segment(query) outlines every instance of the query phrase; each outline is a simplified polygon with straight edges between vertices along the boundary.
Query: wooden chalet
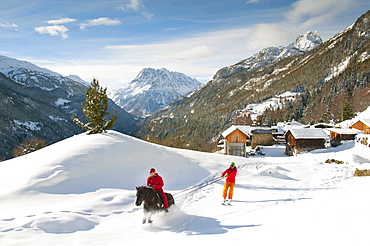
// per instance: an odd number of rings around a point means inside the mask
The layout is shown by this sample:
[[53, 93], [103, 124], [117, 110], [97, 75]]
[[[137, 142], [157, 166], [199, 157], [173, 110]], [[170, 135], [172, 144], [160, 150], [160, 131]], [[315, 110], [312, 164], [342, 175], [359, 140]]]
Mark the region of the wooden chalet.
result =
[[350, 128], [355, 129], [359, 129], [357, 130], [363, 131], [364, 134], [370, 134], [370, 118], [365, 118], [367, 119], [360, 119], [356, 121], [352, 124], [351, 123]]
[[296, 155], [300, 153], [300, 152], [309, 151], [316, 149], [325, 148], [325, 143], [329, 138], [325, 131], [319, 128], [298, 128], [294, 129], [290, 129], [285, 133], [286, 144], [285, 155]]
[[263, 146], [272, 145], [276, 143], [275, 139], [273, 138], [272, 129], [271, 127], [255, 126], [238, 125], [234, 125], [225, 130], [222, 134], [223, 138], [223, 153], [227, 155], [243, 156], [246, 157], [248, 153], [247, 152], [247, 146], [251, 146], [251, 149], [261, 145]]
[[236, 126], [234, 125], [229, 128], [222, 133], [222, 135], [224, 138], [224, 150], [226, 155], [245, 156], [246, 156], [246, 147], [250, 145], [251, 138], [250, 131], [251, 126]]

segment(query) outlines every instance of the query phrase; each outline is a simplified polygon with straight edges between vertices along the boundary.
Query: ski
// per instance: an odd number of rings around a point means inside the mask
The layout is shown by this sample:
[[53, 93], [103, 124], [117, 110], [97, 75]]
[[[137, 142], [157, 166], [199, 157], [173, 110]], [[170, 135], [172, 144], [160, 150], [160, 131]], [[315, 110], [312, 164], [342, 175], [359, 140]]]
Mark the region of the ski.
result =
[[225, 200], [220, 204], [227, 206], [232, 206], [231, 201], [229, 200]]

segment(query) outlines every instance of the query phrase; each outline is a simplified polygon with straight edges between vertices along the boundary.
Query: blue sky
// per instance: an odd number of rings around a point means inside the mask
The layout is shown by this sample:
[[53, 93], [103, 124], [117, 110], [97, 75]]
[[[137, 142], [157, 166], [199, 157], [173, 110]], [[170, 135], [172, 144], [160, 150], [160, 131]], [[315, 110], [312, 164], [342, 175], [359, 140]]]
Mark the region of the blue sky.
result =
[[370, 8], [370, 1], [363, 0], [209, 0], [0, 0], [0, 54], [14, 58], [29, 61], [37, 65], [65, 75], [75, 74], [89, 82], [94, 78], [98, 78], [101, 84], [111, 89], [119, 87], [133, 80], [141, 69], [148, 67], [157, 68], [164, 67], [171, 71], [182, 72], [203, 82], [209, 81], [220, 68], [233, 64], [254, 54], [263, 48], [289, 44], [301, 33], [318, 30], [324, 41], [351, 25]]

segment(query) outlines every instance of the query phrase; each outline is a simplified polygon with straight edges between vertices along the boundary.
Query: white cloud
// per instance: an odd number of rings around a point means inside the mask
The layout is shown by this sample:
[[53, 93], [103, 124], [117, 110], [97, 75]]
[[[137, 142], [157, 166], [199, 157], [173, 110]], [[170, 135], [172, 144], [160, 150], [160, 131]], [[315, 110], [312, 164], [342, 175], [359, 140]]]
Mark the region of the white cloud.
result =
[[68, 28], [62, 25], [54, 25], [52, 26], [44, 26], [36, 27], [34, 30], [39, 33], [42, 34], [49, 34], [52, 36], [60, 36], [64, 39], [65, 39], [69, 36], [67, 34]]
[[200, 46], [193, 47], [189, 49], [183, 50], [175, 53], [171, 55], [165, 56], [157, 56], [160, 57], [169, 59], [186, 60], [196, 59], [200, 58], [212, 56], [217, 50], [214, 48], [204, 45], [198, 45]]
[[247, 43], [248, 49], [255, 50], [259, 50], [263, 48], [274, 46], [286, 45], [293, 40], [289, 40], [289, 35], [286, 29], [283, 29], [280, 25], [274, 24], [258, 24], [253, 27], [248, 36]]
[[1, 24], [0, 22], [0, 27], [9, 28], [13, 28], [15, 29], [19, 26], [13, 23], [9, 23], [5, 21], [4, 20]]
[[141, 7], [142, 9], [143, 5], [140, 0], [132, 0], [129, 2], [131, 3], [126, 6], [126, 7], [130, 8], [136, 11], [138, 11]]
[[152, 20], [154, 16], [155, 15], [149, 12], [144, 11], [140, 13], [149, 20]]
[[246, 4], [257, 3], [261, 1], [259, 0], [250, 0], [246, 2]]
[[62, 18], [54, 20], [44, 21], [46, 23], [52, 25], [57, 25], [69, 23], [77, 21], [78, 20], [74, 19], [66, 17], [67, 18]]
[[83, 29], [87, 27], [88, 26], [97, 26], [101, 25], [112, 26], [121, 24], [121, 21], [117, 20], [109, 19], [111, 18], [101, 17], [103, 18], [92, 19], [94, 20], [89, 20], [84, 23], [80, 24], [80, 29]]
[[288, 20], [295, 23], [304, 22], [308, 22], [312, 24], [317, 24], [322, 22], [322, 21], [330, 19], [339, 14], [344, 10], [348, 8], [354, 1], [352, 0], [324, 0], [326, 1], [320, 0], [298, 0], [292, 4], [293, 9], [289, 11], [284, 15]]
[[143, 8], [144, 8], [144, 6], [141, 1], [142, 0], [129, 0], [127, 4], [120, 5], [116, 8], [119, 9], [126, 11], [131, 10], [138, 11]]
[[[295, 37], [307, 31], [313, 31], [312, 28], [316, 30], [317, 26], [326, 25], [337, 18], [350, 5], [352, 0], [298, 0], [291, 5], [293, 8], [284, 14], [285, 19], [280, 22], [274, 23], [266, 23], [254, 25], [247, 40], [248, 49], [257, 50], [272, 46], [286, 45], [292, 42]], [[256, 1], [252, 0], [248, 2]]]
[[142, 2], [141, 0], [129, 0], [128, 3], [120, 5], [117, 7], [115, 8], [125, 11], [133, 11], [131, 10], [138, 12], [142, 15], [149, 20], [151, 20], [153, 17], [155, 15], [146, 10], [146, 8]]

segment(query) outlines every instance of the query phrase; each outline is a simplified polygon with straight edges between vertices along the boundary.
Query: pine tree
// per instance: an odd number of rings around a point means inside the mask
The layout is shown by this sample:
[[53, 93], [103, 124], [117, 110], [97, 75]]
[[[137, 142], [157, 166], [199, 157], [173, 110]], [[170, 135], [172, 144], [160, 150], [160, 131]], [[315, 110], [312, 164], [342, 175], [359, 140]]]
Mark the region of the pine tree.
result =
[[86, 90], [85, 97], [85, 102], [82, 106], [82, 111], [86, 118], [90, 122], [86, 123], [81, 122], [77, 117], [76, 119], [74, 112], [72, 113], [73, 121], [79, 126], [89, 132], [86, 134], [93, 134], [105, 132], [109, 129], [113, 127], [113, 125], [117, 118], [117, 112], [113, 115], [112, 115], [111, 119], [107, 121], [105, 117], [109, 114], [108, 109], [108, 100], [106, 92], [107, 88], [102, 88], [99, 83], [98, 79], [93, 79], [90, 87]]
[[352, 118], [353, 116], [351, 104], [347, 101], [344, 106], [342, 114], [342, 120], [344, 121]]

